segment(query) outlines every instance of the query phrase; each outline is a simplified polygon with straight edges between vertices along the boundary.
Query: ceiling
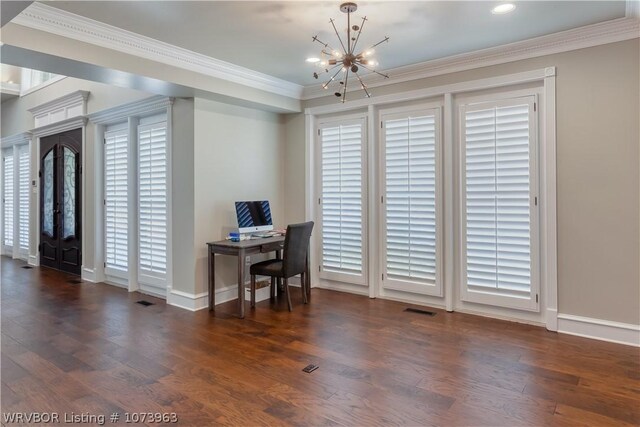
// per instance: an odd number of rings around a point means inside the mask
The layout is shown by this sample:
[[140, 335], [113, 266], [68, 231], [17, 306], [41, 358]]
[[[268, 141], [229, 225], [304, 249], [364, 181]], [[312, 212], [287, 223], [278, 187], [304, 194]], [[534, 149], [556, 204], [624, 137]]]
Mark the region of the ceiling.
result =
[[[305, 62], [305, 58], [319, 55], [320, 45], [310, 40], [314, 35], [334, 46], [338, 45], [328, 19], [335, 18], [338, 29], [346, 30], [346, 16], [339, 11], [339, 1], [324, 2], [312, 1], [287, 2], [265, 1], [184, 1], [180, 2], [160, 1], [103, 2], [99, 1], [53, 1], [46, 4], [161, 41], [303, 85], [316, 83], [311, 74], [318, 68]], [[390, 42], [381, 46], [375, 56], [383, 70], [514, 42], [625, 16], [625, 1], [537, 1], [517, 2], [515, 11], [505, 15], [492, 15], [491, 9], [502, 2], [488, 1], [426, 1], [422, 2], [386, 1], [360, 2], [354, 16], [357, 21], [366, 14], [368, 20], [362, 33], [361, 46], [371, 45], [386, 36], [390, 36]]]

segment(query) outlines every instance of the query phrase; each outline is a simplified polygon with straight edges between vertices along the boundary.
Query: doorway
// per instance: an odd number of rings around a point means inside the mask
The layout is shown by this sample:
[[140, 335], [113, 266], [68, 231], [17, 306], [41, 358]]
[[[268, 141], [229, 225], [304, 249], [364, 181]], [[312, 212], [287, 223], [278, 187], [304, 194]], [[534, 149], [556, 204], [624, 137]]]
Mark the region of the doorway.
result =
[[40, 265], [49, 267], [70, 273], [80, 275], [82, 260], [81, 233], [81, 172], [82, 128], [69, 131], [41, 138], [40, 157]]

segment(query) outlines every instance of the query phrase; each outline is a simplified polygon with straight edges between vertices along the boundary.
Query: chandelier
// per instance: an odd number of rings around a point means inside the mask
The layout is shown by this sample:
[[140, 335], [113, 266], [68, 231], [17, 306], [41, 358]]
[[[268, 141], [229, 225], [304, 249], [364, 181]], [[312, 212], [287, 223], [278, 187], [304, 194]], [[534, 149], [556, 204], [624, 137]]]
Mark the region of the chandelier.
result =
[[377, 46], [389, 40], [386, 36], [383, 40], [361, 51], [356, 50], [364, 26], [367, 21], [367, 16], [363, 17], [360, 25], [351, 25], [351, 14], [357, 10], [357, 4], [350, 2], [340, 4], [340, 10], [347, 15], [346, 41], [342, 39], [336, 27], [334, 19], [329, 19], [342, 49], [338, 50], [320, 40], [316, 34], [311, 40], [322, 45], [321, 58], [308, 58], [307, 62], [315, 62], [324, 70], [313, 74], [314, 79], [321, 79], [320, 74], [327, 74], [323, 78], [331, 76], [322, 86], [325, 90], [330, 88], [335, 89], [335, 95], [344, 103], [347, 98], [347, 88], [351, 72], [368, 98], [372, 96], [360, 75], [367, 72], [377, 74], [385, 78], [390, 77], [376, 70], [378, 63], [374, 60], [373, 55]]

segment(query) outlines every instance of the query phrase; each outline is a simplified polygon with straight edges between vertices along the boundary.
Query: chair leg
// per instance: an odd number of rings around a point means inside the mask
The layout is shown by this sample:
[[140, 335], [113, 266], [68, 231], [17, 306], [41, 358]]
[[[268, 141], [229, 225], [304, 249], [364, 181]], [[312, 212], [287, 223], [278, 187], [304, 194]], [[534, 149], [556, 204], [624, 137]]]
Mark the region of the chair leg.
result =
[[276, 285], [276, 278], [272, 276], [271, 278], [270, 293], [270, 298], [273, 300], [275, 297]]
[[292, 306], [289, 289], [288, 283], [288, 279], [286, 278], [283, 279], [284, 290], [287, 299], [288, 309], [291, 313], [292, 309]]
[[251, 298], [251, 307], [253, 308], [255, 307], [255, 303], [256, 283], [256, 277], [255, 275], [251, 275], [250, 282], [251, 290], [250, 288]]
[[303, 271], [300, 276], [301, 289], [302, 291], [303, 303], [306, 304], [308, 303], [307, 296], [306, 285], [305, 278], [305, 274]]

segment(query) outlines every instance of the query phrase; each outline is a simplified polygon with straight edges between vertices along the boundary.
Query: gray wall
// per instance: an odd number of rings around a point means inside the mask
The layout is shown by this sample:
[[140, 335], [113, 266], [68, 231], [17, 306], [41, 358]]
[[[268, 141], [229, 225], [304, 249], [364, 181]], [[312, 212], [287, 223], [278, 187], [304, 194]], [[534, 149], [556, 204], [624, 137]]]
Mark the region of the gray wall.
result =
[[[284, 190], [284, 158], [285, 148], [282, 119], [278, 114], [196, 98], [195, 103], [194, 173], [195, 251], [196, 256], [195, 293], [206, 291], [207, 263], [206, 242], [222, 239], [237, 226], [234, 202], [238, 200], [270, 200], [275, 227], [283, 227], [286, 223]], [[219, 256], [216, 266], [216, 288], [237, 284], [236, 258]]]
[[176, 99], [173, 104], [172, 125], [172, 150], [171, 154], [172, 182], [172, 263], [173, 267], [172, 288], [184, 292], [193, 293], [195, 280], [194, 225], [194, 125], [194, 99]]
[[13, 135], [33, 129], [33, 116], [26, 110], [81, 89], [90, 92], [87, 102], [88, 115], [105, 109], [152, 96], [151, 93], [112, 86], [94, 82], [67, 77], [50, 85], [21, 97], [14, 98], [1, 103], [1, 136], [4, 137]]
[[[557, 66], [557, 182], [558, 276], [559, 309], [562, 313], [640, 325], [640, 159], [639, 102], [640, 96], [639, 40], [635, 39], [601, 46], [382, 87], [374, 89], [375, 96], [509, 74], [552, 66]], [[304, 131], [304, 117], [299, 113], [298, 118], [288, 116], [285, 123], [288, 137], [287, 181], [303, 182], [305, 173], [297, 165], [304, 160]], [[299, 201], [304, 200], [304, 187], [290, 184], [287, 188], [287, 211], [297, 213], [289, 221], [304, 220], [304, 210], [300, 210]], [[306, 102], [305, 107], [335, 103], [335, 98], [321, 98]]]

